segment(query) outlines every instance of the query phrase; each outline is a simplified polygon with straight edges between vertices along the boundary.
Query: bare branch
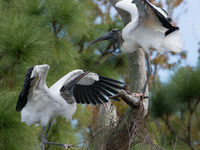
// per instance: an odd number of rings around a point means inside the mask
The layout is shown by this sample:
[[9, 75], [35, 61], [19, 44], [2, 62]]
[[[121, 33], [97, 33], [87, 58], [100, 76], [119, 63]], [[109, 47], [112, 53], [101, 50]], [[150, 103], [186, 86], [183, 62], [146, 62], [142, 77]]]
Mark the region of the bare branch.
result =
[[113, 52], [108, 52], [108, 51], [111, 47], [113, 43], [111, 42], [110, 42], [106, 49], [98, 59], [94, 64], [94, 67], [98, 64], [103, 57]]
[[108, 98], [111, 99], [117, 97], [121, 97], [123, 101], [125, 101], [132, 109], [139, 108], [141, 104], [142, 100], [141, 101], [140, 97], [137, 97], [133, 94], [129, 92], [123, 91], [125, 90], [119, 90], [118, 88], [118, 94], [111, 96]]

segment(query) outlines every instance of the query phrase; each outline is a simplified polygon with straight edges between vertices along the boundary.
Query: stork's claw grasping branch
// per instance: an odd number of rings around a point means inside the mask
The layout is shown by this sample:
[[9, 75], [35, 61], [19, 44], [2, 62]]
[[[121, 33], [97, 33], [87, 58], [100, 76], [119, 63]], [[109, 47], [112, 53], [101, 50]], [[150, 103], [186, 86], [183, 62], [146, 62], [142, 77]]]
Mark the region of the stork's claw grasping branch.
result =
[[[109, 97], [109, 99], [120, 97], [122, 98], [122, 100], [126, 102], [130, 107], [135, 108], [139, 107], [143, 101], [144, 98], [149, 98], [148, 96], [144, 96], [142, 95], [141, 97], [141, 94], [135, 93], [127, 92], [123, 90], [117, 90], [118, 92], [119, 93]], [[138, 98], [139, 96], [140, 98], [140, 99]]]
[[77, 147], [79, 146], [68, 144], [64, 144], [64, 150], [67, 150], [69, 148], [73, 150], [75, 150], [75, 149], [71, 147]]

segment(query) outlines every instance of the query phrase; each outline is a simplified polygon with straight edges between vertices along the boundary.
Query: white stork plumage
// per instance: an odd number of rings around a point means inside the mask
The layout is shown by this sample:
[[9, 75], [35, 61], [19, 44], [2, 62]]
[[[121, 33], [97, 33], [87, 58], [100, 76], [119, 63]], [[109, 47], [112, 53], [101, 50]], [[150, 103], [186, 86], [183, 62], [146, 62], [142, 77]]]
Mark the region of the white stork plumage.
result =
[[[56, 143], [48, 142], [47, 143], [46, 138], [49, 130], [52, 124], [57, 117], [61, 116], [67, 119], [67, 120], [71, 119], [76, 110], [76, 103], [88, 104], [92, 104], [94, 105], [108, 102], [105, 96], [111, 96], [111, 93], [115, 94], [117, 93], [116, 89], [122, 89], [124, 88], [117, 84], [123, 84], [122, 82], [93, 73], [85, 71], [78, 69], [70, 72], [59, 80], [53, 85], [49, 88], [47, 87], [46, 82], [46, 78], [48, 71], [51, 68], [45, 64], [43, 65], [36, 65], [28, 69], [25, 80], [24, 85], [19, 97], [16, 108], [17, 112], [21, 111], [21, 121], [26, 123], [29, 126], [34, 123], [36, 123], [36, 126], [39, 125], [43, 126], [43, 131], [41, 143], [41, 149], [44, 150], [44, 144], [50, 144], [62, 146], [65, 148], [69, 147], [72, 145]], [[45, 135], [45, 129], [49, 122], [48, 128]], [[113, 100], [119, 101], [117, 98]]]
[[128, 53], [132, 53], [140, 48], [142, 48], [145, 54], [147, 62], [148, 73], [147, 74], [147, 79], [142, 90], [142, 95], [144, 95], [147, 84], [152, 72], [151, 64], [149, 58], [149, 51], [154, 50], [160, 52], [162, 52], [164, 48], [168, 51], [179, 52], [183, 49], [184, 45], [181, 40], [181, 34], [178, 27], [172, 26], [169, 21], [172, 21], [164, 10], [152, 4], [147, 0], [123, 0], [116, 3], [116, 7], [126, 11], [131, 14], [131, 22], [126, 25], [123, 29], [121, 34], [120, 29], [114, 29], [105, 35], [91, 42], [88, 46], [101, 41], [106, 40], [110, 40], [119, 43], [124, 51]]

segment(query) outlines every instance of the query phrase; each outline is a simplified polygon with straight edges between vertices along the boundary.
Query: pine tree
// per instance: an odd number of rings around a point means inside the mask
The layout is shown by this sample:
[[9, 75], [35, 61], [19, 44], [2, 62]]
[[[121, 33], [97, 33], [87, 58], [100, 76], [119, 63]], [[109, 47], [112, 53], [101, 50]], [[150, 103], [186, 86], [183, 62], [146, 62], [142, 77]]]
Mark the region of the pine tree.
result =
[[[101, 11], [96, 4], [91, 0], [79, 0], [75, 1], [67, 0], [61, 0], [57, 1], [53, 0], [46, 0], [42, 1], [38, 0], [20, 0], [16, 1], [12, 0], [0, 0], [0, 80], [0, 89], [1, 87], [0, 96], [0, 149], [39, 149], [39, 146], [41, 138], [42, 128], [40, 127], [35, 128], [34, 125], [27, 127], [25, 123], [20, 123], [20, 113], [17, 113], [15, 109], [18, 97], [23, 85], [27, 69], [34, 65], [43, 64], [48, 64], [50, 68], [47, 78], [47, 84], [49, 87], [61, 77], [70, 71], [78, 68], [96, 72], [106, 76], [119, 78], [119, 76], [124, 74], [124, 72], [119, 73], [119, 67], [123, 68], [123, 64], [119, 64], [119, 59], [124, 57], [122, 52], [117, 58], [113, 56], [115, 53], [110, 52], [101, 58], [97, 64], [96, 62], [103, 52], [95, 46], [89, 49], [85, 49], [89, 41], [91, 41], [98, 33], [92, 32], [96, 30], [101, 33], [102, 28], [109, 28], [111, 24], [103, 24], [102, 27], [98, 24], [93, 24], [98, 16], [96, 12]], [[74, 144], [80, 140], [87, 134], [86, 130], [89, 124], [91, 112], [85, 106], [79, 105], [77, 111], [72, 122], [67, 122], [62, 118], [58, 118], [52, 127], [47, 139], [56, 142], [70, 143]], [[55, 149], [60, 147], [47, 146], [46, 149]]]

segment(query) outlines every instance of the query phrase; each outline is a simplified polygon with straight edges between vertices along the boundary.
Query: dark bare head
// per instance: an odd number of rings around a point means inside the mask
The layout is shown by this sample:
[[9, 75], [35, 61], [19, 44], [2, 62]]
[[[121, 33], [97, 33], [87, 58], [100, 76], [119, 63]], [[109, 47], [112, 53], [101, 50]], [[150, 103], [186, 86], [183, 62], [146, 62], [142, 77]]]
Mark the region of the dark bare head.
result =
[[124, 41], [122, 37], [122, 34], [120, 30], [118, 29], [114, 29], [112, 30], [105, 35], [91, 42], [88, 46], [88, 47], [94, 44], [105, 40], [109, 40], [117, 43], [121, 45], [122, 45], [122, 44]]
[[73, 93], [75, 86], [77, 83], [79, 81], [86, 75], [91, 72], [87, 71], [78, 76], [73, 79], [61, 87], [60, 91], [61, 95], [68, 103], [69, 104], [73, 104], [75, 101], [73, 94]]

